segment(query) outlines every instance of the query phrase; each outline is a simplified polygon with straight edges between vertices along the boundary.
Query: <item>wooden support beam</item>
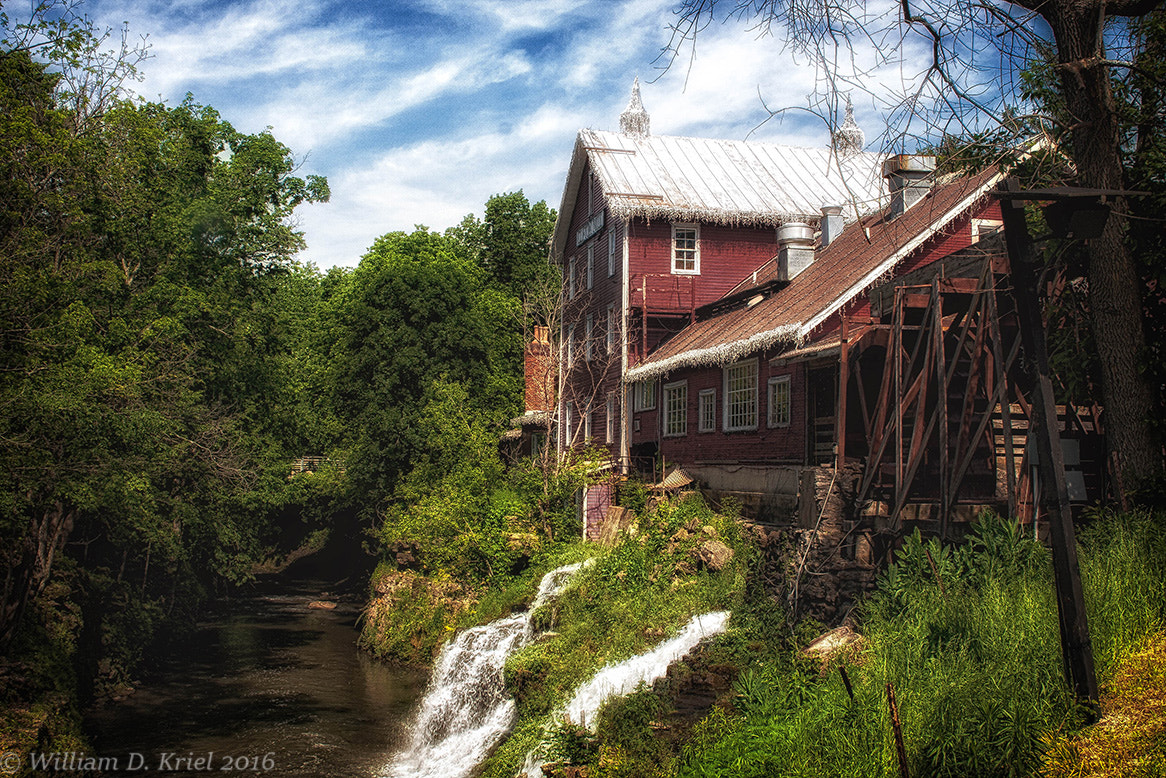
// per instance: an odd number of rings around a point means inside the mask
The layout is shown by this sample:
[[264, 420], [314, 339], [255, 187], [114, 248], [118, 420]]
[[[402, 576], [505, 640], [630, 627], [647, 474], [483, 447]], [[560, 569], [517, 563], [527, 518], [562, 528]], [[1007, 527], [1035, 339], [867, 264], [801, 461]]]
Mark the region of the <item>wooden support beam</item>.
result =
[[[963, 455], [959, 460], [953, 479], [953, 491], [958, 490], [975, 455], [977, 443], [984, 434], [991, 421], [995, 405], [999, 403], [1003, 396], [1004, 384], [997, 385], [997, 390], [988, 399], [988, 406], [981, 415], [975, 434], [970, 437], [970, 443], [966, 449], [956, 449], [957, 457], [962, 450]], [[1019, 339], [1015, 342], [1006, 362], [1006, 366], [1010, 367], [1015, 361], [1019, 353], [1020, 343]]]
[[1002, 353], [1004, 346], [1002, 332], [998, 314], [994, 285], [987, 290], [988, 318], [993, 344], [992, 351], [1000, 381], [1004, 384], [1003, 399], [1000, 403], [1005, 451], [1006, 493], [1008, 504], [1008, 513], [1010, 520], [1016, 521], [1016, 477], [1010, 403], [1008, 395], [1009, 380]]
[[839, 389], [837, 402], [836, 465], [836, 474], [844, 469], [846, 452], [846, 431], [847, 399], [849, 379], [849, 350], [846, 315], [844, 308], [840, 313]]
[[[1027, 358], [1031, 361], [1035, 388], [1033, 401], [1035, 441], [1038, 449], [1044, 503], [1049, 514], [1062, 649], [1066, 676], [1075, 689], [1078, 699], [1096, 710], [1098, 691], [1077, 555], [1074, 524], [1069, 506], [1060, 436], [1057, 426], [1056, 405], [1048, 363], [1046, 338], [1034, 278], [1035, 252], [1025, 219], [1025, 210], [1019, 202], [1001, 198], [1006, 241], [1013, 278], [1013, 291]], [[1002, 182], [1002, 189], [1009, 192], [1019, 191], [1019, 185], [1013, 177]]]
[[947, 396], [948, 390], [946, 375], [947, 371], [943, 322], [943, 305], [941, 293], [940, 278], [933, 282], [932, 294], [936, 299], [933, 333], [937, 384], [936, 415], [939, 425], [937, 444], [939, 449], [940, 533], [942, 538], [947, 539], [949, 514], [951, 506], [951, 496], [949, 490], [949, 460]]

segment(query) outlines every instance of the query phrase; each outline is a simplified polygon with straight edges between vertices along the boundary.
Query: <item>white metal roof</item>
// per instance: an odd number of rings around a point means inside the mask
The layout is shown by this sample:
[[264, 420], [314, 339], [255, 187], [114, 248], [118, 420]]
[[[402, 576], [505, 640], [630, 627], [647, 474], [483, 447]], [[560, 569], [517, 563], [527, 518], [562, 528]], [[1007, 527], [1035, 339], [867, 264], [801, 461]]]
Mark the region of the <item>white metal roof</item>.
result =
[[[581, 130], [578, 137], [614, 211], [621, 216], [659, 216], [712, 220], [723, 223], [774, 224], [790, 220], [819, 219], [822, 205], [858, 204], [860, 214], [876, 210], [882, 192], [881, 155], [861, 152], [841, 158], [829, 148], [802, 148], [765, 143], [668, 136], [631, 136], [609, 131]], [[856, 216], [852, 208], [847, 208], [852, 221]]]

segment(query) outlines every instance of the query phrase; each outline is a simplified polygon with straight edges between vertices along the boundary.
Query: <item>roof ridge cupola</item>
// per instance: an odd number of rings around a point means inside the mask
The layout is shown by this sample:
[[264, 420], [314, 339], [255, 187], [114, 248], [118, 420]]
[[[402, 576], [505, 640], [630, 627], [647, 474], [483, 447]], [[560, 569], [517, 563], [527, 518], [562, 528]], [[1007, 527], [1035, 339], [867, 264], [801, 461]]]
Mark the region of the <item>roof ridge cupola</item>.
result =
[[634, 81], [628, 106], [620, 116], [620, 132], [625, 135], [642, 137], [650, 135], [650, 118], [643, 106], [641, 98], [639, 81], [637, 76]]
[[858, 125], [855, 119], [851, 100], [848, 93], [846, 100], [846, 106], [844, 122], [833, 134], [833, 146], [840, 156], [845, 157], [861, 151], [865, 145], [865, 134]]

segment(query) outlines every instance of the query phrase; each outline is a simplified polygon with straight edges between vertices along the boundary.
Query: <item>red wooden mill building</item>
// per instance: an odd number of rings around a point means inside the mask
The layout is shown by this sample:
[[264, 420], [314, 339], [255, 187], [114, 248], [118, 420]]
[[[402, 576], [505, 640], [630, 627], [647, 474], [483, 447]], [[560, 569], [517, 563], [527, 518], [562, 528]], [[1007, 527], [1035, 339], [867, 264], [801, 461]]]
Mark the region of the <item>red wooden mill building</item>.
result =
[[[914, 520], [943, 532], [987, 506], [1031, 519], [1034, 469], [1027, 444], [1029, 405], [1001, 230], [997, 169], [966, 176], [936, 176], [934, 158], [902, 155], [885, 158], [861, 151], [862, 135], [850, 114], [829, 148], [807, 149], [766, 144], [651, 135], [637, 85], [618, 132], [583, 130], [578, 135], [554, 234], [553, 257], [564, 273], [556, 414], [559, 446], [606, 445], [617, 468], [699, 482], [717, 496], [733, 496], [757, 519], [814, 526], [829, 504], [832, 518], [861, 528], [855, 539]], [[1072, 498], [1083, 501], [1100, 496], [1101, 451], [1096, 409], [1065, 406], [1061, 421]], [[585, 521], [591, 530], [606, 507], [602, 484], [586, 502]]]

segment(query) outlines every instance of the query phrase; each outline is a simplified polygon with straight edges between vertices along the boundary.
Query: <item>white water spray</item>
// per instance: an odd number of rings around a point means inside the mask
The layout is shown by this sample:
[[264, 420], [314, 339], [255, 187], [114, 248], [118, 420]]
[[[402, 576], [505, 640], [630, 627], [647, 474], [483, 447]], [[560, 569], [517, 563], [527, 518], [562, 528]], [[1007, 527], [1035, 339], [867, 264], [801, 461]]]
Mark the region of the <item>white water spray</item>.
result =
[[503, 668], [507, 657], [533, 639], [532, 615], [537, 608], [562, 591], [571, 578], [586, 562], [555, 569], [542, 578], [535, 600], [528, 611], [464, 631], [442, 649], [417, 717], [409, 747], [390, 762], [383, 774], [387, 778], [461, 778], [468, 776], [512, 726], [515, 713], [515, 703], [504, 695]]
[[[717, 611], [693, 617], [676, 636], [662, 643], [652, 650], [617, 664], [605, 666], [588, 681], [578, 688], [571, 700], [559, 715], [578, 725], [591, 728], [601, 705], [610, 698], [625, 695], [633, 691], [642, 683], [650, 684], [666, 674], [669, 666], [685, 656], [704, 640], [725, 631], [730, 615], [727, 611]], [[541, 778], [543, 761], [539, 748], [527, 755], [522, 774], [531, 778]]]

